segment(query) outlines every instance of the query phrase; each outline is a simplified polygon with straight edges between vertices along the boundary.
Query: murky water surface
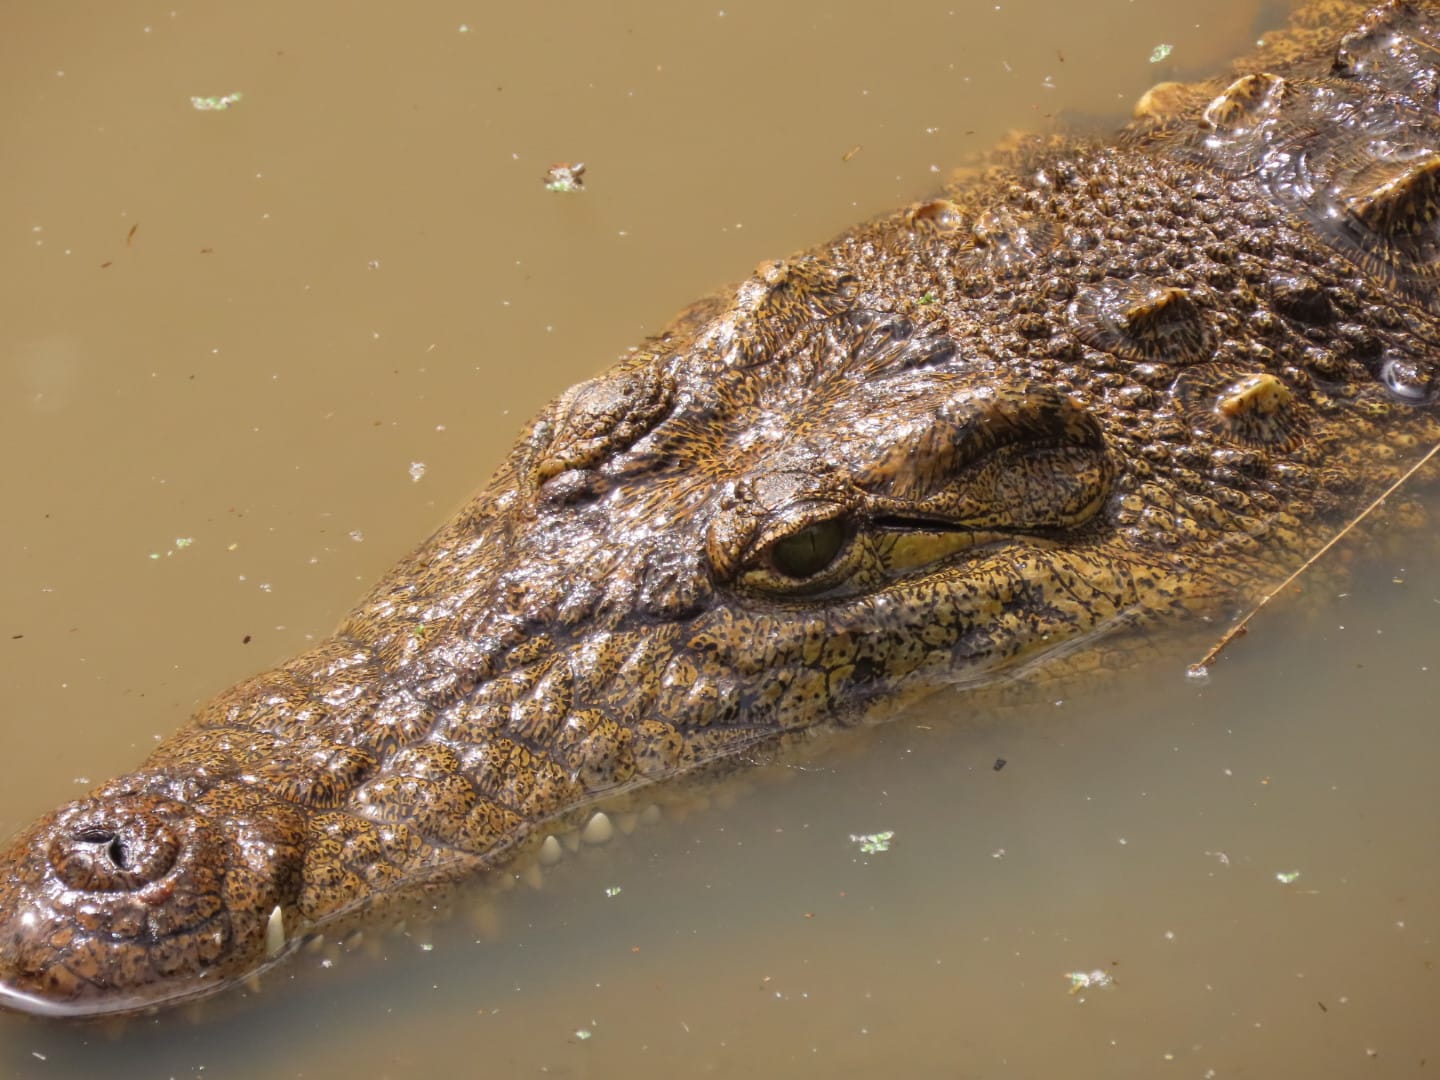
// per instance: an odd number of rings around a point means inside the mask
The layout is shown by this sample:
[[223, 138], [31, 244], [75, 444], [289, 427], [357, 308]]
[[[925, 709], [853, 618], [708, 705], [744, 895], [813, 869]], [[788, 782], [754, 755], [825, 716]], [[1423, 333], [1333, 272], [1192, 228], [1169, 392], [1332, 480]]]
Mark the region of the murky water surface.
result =
[[[258, 1], [242, 5], [69, 4], [12, 6], [0, 47], [0, 408], [6, 523], [0, 538], [4, 736], [0, 832], [132, 765], [203, 697], [327, 633], [368, 584], [465, 499], [544, 400], [607, 363], [693, 297], [861, 218], [932, 193], [942, 170], [1015, 128], [1071, 119], [1113, 124], [1151, 81], [1208, 72], [1260, 32], [1256, 1], [1183, 5], [1163, 0], [945, 0], [932, 4], [355, 5]], [[259, 992], [112, 1030], [0, 1018], [0, 1072], [7, 1076], [492, 1076], [1399, 1077], [1439, 1068], [1434, 693], [1440, 572], [1391, 558], [1309, 612], [1268, 614], [1208, 684], [1186, 683], [1182, 658], [999, 716], [978, 716], [954, 695], [881, 729], [829, 742], [799, 768], [761, 770], [734, 805], [703, 808], [566, 860], [539, 891], [520, 885], [479, 916], [382, 940], [377, 955], [304, 956]], [[539, 178], [555, 160], [588, 163], [583, 195], [547, 194]], [[890, 850], [868, 853], [851, 837], [886, 832]], [[235, 93], [228, 110], [193, 107]]]

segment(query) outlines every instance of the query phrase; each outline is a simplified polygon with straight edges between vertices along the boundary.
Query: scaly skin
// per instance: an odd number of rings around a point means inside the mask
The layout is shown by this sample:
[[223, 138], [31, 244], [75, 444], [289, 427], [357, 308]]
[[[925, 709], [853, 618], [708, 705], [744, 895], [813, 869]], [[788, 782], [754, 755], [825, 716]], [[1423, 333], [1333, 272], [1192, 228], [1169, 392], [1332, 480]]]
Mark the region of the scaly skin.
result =
[[1299, 564], [1342, 515], [1371, 499], [1440, 434], [1434, 411], [1440, 170], [1440, 17], [1432, 4], [1375, 9], [1329, 0], [1309, 6], [1232, 76], [1204, 85], [1157, 87], [1114, 146], [1056, 137], [1018, 141], [945, 197], [864, 225], [694, 306], [615, 369], [562, 395], [530, 428], [484, 492], [376, 587], [331, 640], [211, 701], [135, 771], [44, 817], [10, 844], [0, 872], [0, 982], [7, 1005], [70, 1016], [134, 1010], [210, 992], [271, 962], [286, 949], [267, 927], [285, 925], [288, 943], [338, 919], [374, 915], [511, 858], [594, 803], [821, 725], [854, 722], [927, 685], [984, 681], [1107, 627], [1134, 628], [1214, 610]]

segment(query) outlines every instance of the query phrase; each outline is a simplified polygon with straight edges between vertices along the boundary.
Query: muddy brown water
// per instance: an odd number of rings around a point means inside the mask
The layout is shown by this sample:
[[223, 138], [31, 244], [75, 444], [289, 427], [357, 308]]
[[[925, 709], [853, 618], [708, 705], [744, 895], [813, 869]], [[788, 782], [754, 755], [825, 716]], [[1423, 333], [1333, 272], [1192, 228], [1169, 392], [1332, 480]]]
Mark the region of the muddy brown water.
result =
[[[1057, 116], [1113, 125], [1151, 81], [1208, 72], [1252, 40], [1279, 5], [1110, 0], [781, 5], [711, 4], [393, 5], [13, 5], [0, 44], [0, 438], [3, 444], [0, 832], [132, 765], [203, 697], [324, 635], [371, 582], [482, 483], [525, 419], [563, 387], [595, 372], [690, 299], [860, 219], [932, 193], [943, 170], [1004, 134]], [[491, 1076], [1396, 1077], [1439, 1069], [1434, 684], [1440, 665], [1440, 573], [1418, 555], [1383, 560], [1311, 611], [1270, 614], [1207, 684], [1187, 683], [1179, 661], [1120, 676], [1102, 699], [1062, 692], [1018, 717], [976, 718], [955, 694], [753, 785], [733, 806], [704, 808], [564, 862], [537, 892], [524, 884], [499, 898], [481, 935], [467, 918], [382, 939], [378, 955], [304, 956], [255, 993], [110, 1029], [0, 1018], [0, 1076]], [[571, 198], [544, 192], [539, 177], [556, 160], [587, 162], [587, 191]], [[866, 854], [850, 835], [894, 831], [890, 851]], [[190, 98], [244, 95], [227, 110], [196, 110]], [[1076, 988], [1098, 970], [1111, 985]]]

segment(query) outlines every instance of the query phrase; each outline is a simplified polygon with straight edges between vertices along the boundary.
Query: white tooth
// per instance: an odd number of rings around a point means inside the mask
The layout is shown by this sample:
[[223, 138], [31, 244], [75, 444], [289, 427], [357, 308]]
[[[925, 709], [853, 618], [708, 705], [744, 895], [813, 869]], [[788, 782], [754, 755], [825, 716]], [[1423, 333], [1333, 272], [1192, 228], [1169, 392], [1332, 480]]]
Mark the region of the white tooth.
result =
[[563, 856], [563, 850], [557, 838], [552, 834], [546, 838], [539, 850], [538, 856], [540, 864], [546, 866], [555, 865]]
[[614, 835], [614, 828], [608, 816], [602, 812], [597, 812], [591, 817], [582, 830], [582, 839], [589, 844], [603, 844], [609, 841]]
[[326, 947], [326, 938], [324, 933], [312, 935], [304, 944], [304, 948], [306, 952], [313, 954], [323, 952]]
[[527, 865], [520, 875], [523, 881], [532, 888], [538, 890], [543, 886], [543, 872], [538, 862], [534, 862]]
[[573, 829], [562, 835], [561, 841], [565, 848], [572, 853], [579, 852], [581, 838], [579, 830]]
[[280, 953], [286, 942], [283, 910], [278, 904], [270, 914], [265, 935], [265, 948], [267, 957], [274, 957]]
[[634, 812], [628, 812], [617, 814], [616, 823], [621, 833], [628, 836], [632, 834], [638, 826], [639, 822], [639, 815]]
[[652, 826], [660, 822], [662, 814], [659, 806], [655, 804], [651, 804], [639, 814], [639, 820], [641, 825]]

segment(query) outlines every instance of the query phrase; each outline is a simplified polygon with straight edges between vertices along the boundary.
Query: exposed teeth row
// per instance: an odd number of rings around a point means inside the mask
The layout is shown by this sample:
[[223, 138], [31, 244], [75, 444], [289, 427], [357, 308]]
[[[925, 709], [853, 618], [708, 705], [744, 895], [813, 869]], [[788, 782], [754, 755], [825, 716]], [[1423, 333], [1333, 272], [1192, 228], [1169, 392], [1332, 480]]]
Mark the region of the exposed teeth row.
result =
[[[567, 850], [572, 853], [578, 852], [582, 844], [601, 845], [613, 838], [616, 828], [625, 835], [632, 834], [642, 821], [648, 823], [658, 822], [660, 816], [659, 807], [651, 806], [643, 813], [628, 812], [618, 815], [613, 821], [605, 812], [597, 812], [590, 817], [583, 827], [559, 835], [551, 834], [546, 837], [538, 852], [538, 866], [552, 866], [559, 862]], [[521, 878], [529, 882], [529, 878], [522, 871]]]
[[640, 812], [629, 811], [617, 814], [614, 819], [602, 811], [595, 812], [582, 827], [559, 834], [548, 834], [539, 849], [536, 860], [514, 876], [537, 890], [543, 885], [542, 868], [557, 865], [567, 850], [572, 854], [578, 852], [583, 844], [595, 846], [602, 845], [612, 840], [617, 830], [624, 835], [630, 835], [641, 826], [653, 826], [661, 820], [662, 813], [658, 805], [652, 804]]
[[[612, 840], [617, 830], [627, 836], [641, 826], [652, 826], [660, 822], [663, 813], [658, 805], [652, 804], [642, 811], [617, 813], [613, 819], [603, 811], [597, 811], [579, 828], [547, 836], [538, 850], [538, 859], [514, 874], [502, 874], [496, 881], [502, 888], [512, 886], [518, 880], [538, 890], [543, 884], [542, 867], [554, 865], [562, 859], [566, 851], [577, 853], [583, 845], [602, 845]], [[378, 957], [384, 947], [380, 938], [355, 928], [339, 941], [329, 940], [323, 932], [307, 937], [303, 944], [306, 952], [324, 957], [327, 967], [342, 953], [361, 948]], [[265, 950], [267, 958], [274, 958], [283, 951], [289, 939], [283, 909], [277, 905], [270, 914], [265, 931]], [[499, 938], [499, 915], [495, 904], [487, 902], [472, 908], [471, 915], [475, 928], [483, 939]], [[257, 972], [243, 979], [246, 989], [255, 994], [261, 993], [261, 979]], [[390, 927], [390, 936], [406, 936], [410, 929], [407, 922], [403, 920]], [[198, 1022], [206, 1013], [202, 1002], [190, 1009], [191, 1019]], [[431, 947], [421, 941], [421, 948]]]
[[[542, 867], [558, 864], [567, 850], [575, 854], [583, 845], [602, 845], [613, 839], [617, 828], [622, 835], [629, 835], [641, 826], [651, 827], [661, 822], [662, 812], [658, 805], [652, 803], [642, 811], [617, 813], [613, 819], [603, 811], [597, 811], [579, 828], [547, 836], [539, 849], [537, 860], [522, 870], [497, 878], [502, 887], [512, 886], [518, 879], [539, 890], [543, 883]], [[330, 940], [322, 933], [306, 937], [305, 951], [327, 957], [327, 967], [340, 953], [362, 948], [378, 956], [383, 947], [379, 938], [356, 928], [339, 941]], [[268, 959], [281, 954], [289, 940], [282, 908], [277, 905], [269, 916], [265, 933], [265, 951]], [[484, 903], [474, 908], [471, 913], [476, 929], [484, 939], [499, 937], [498, 911], [493, 903]], [[244, 984], [253, 994], [262, 991], [259, 973], [244, 978]], [[408, 923], [402, 920], [390, 928], [391, 936], [404, 936], [409, 930]], [[191, 1010], [192, 1019], [200, 1019], [206, 1014], [202, 1002]]]
[[558, 862], [567, 850], [572, 853], [578, 852], [582, 844], [601, 845], [611, 841], [617, 830], [624, 835], [630, 835], [640, 826], [652, 826], [660, 821], [662, 814], [658, 805], [653, 804], [640, 812], [629, 811], [617, 814], [613, 819], [605, 812], [599, 810], [591, 816], [582, 827], [558, 835], [550, 834], [539, 848], [538, 859], [540, 865], [549, 866]]
[[[583, 845], [602, 845], [613, 839], [616, 830], [625, 835], [633, 833], [638, 827], [658, 824], [662, 817], [660, 806], [653, 804], [642, 811], [618, 813], [613, 819], [603, 811], [597, 811], [579, 828], [547, 836], [539, 848], [536, 860], [515, 873], [502, 875], [496, 880], [501, 888], [511, 887], [518, 880], [535, 889], [543, 886], [543, 867], [553, 866], [563, 858], [566, 851], [577, 853]], [[328, 941], [324, 933], [309, 938], [305, 944], [306, 951], [324, 956], [333, 961], [341, 952], [361, 947], [378, 954], [382, 943], [376, 938], [356, 928], [338, 942]], [[266, 955], [272, 958], [283, 949], [287, 941], [283, 911], [277, 906], [271, 913], [266, 931]], [[472, 917], [482, 937], [494, 938], [499, 936], [498, 913], [494, 903], [484, 903], [472, 909]], [[407, 921], [401, 920], [390, 927], [388, 936], [406, 936], [411, 930]], [[251, 989], [258, 992], [259, 988], [257, 979], [249, 984]]]

